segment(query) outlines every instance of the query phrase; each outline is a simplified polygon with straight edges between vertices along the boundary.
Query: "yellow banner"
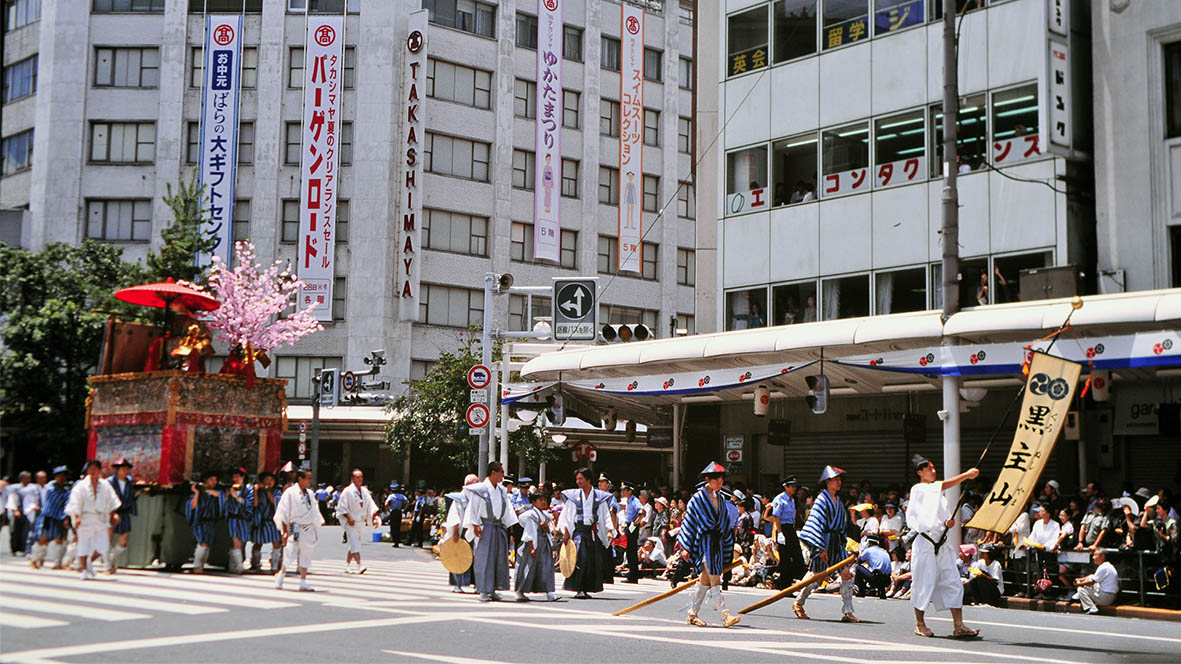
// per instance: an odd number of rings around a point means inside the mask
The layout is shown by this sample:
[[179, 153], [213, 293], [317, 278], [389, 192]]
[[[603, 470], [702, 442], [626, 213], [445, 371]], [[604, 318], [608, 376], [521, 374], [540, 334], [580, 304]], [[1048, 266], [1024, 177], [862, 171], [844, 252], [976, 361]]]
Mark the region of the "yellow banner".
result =
[[993, 488], [967, 526], [1000, 533], [1006, 533], [1034, 494], [1036, 483], [1053, 449], [1071, 404], [1081, 371], [1082, 365], [1036, 351], [1030, 364], [1029, 375], [1012, 446]]

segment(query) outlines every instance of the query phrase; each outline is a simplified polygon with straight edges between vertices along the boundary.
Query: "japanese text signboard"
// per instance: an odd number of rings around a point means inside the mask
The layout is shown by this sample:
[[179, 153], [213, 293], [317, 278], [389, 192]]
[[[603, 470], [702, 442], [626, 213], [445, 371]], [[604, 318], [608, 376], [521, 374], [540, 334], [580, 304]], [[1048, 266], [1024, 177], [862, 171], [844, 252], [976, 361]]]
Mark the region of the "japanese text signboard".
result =
[[643, 183], [642, 154], [644, 123], [643, 93], [644, 81], [644, 11], [625, 3], [622, 7], [621, 41], [620, 140], [618, 251], [618, 269], [622, 272], [641, 272], [643, 205]]
[[538, 0], [538, 10], [536, 108], [536, 157], [534, 191], [534, 258], [558, 262], [560, 258], [560, 219], [559, 214], [561, 186], [561, 122], [563, 106], [563, 96], [561, 80], [563, 26], [560, 0]]
[[232, 246], [232, 225], [235, 196], [234, 191], [237, 157], [242, 16], [206, 16], [205, 39], [203, 55], [202, 112], [200, 130], [200, 154], [199, 181], [204, 190], [202, 208], [207, 210], [207, 217], [203, 224], [203, 232], [214, 239], [216, 243], [210, 254], [199, 255], [198, 260], [201, 265], [208, 265], [214, 255], [229, 264]]
[[1069, 410], [1081, 371], [1082, 365], [1040, 352], [1032, 352], [1028, 378], [1013, 443], [995, 483], [981, 507], [968, 523], [967, 527], [1003, 533], [1009, 529], [1026, 506], [1028, 499], [1034, 495], [1037, 481], [1053, 449]]
[[[904, 29], [911, 26], [922, 24], [925, 19], [925, 13], [924, 0], [909, 0], [911, 1], [897, 4], [885, 9], [877, 9], [875, 16], [875, 34], [880, 35]], [[943, 0], [934, 0], [941, 3]]]
[[427, 52], [426, 48], [428, 16], [427, 10], [419, 10], [410, 14], [408, 31], [405, 46], [406, 50], [401, 101], [402, 108], [403, 140], [400, 157], [403, 176], [400, 205], [401, 219], [401, 240], [398, 245], [399, 257], [397, 261], [397, 290], [399, 302], [399, 319], [417, 321], [419, 314], [423, 161]]
[[315, 318], [321, 321], [332, 321], [332, 296], [334, 272], [335, 223], [339, 174], [338, 170], [341, 118], [340, 111], [343, 86], [343, 18], [339, 16], [308, 16], [304, 70], [304, 96], [301, 153], [300, 214], [300, 236], [298, 242], [298, 276], [305, 283], [298, 297], [298, 305], [302, 310], [313, 306]]

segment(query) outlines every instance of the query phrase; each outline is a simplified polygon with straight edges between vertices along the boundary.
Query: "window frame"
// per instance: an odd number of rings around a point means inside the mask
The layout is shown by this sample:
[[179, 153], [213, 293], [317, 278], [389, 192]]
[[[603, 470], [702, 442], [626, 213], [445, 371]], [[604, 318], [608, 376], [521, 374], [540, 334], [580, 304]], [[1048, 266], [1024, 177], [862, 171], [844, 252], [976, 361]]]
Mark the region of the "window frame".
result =
[[[0, 92], [0, 104], [6, 105], [35, 95], [37, 91], [37, 84], [39, 64], [39, 54], [34, 54], [28, 57], [12, 63], [3, 67], [2, 76], [2, 92]], [[27, 87], [27, 91], [19, 96], [10, 96], [14, 87], [13, 83], [17, 75], [27, 68], [28, 69], [27, 86], [22, 86], [22, 90]]]
[[[87, 163], [99, 165], [127, 165], [134, 166], [151, 165], [155, 163], [155, 155], [157, 136], [155, 121], [145, 121], [135, 120], [117, 121], [93, 119], [89, 121], [89, 136], [87, 158]], [[112, 160], [110, 155], [112, 146], [111, 135], [115, 126], [125, 127], [134, 126], [136, 131], [134, 160]], [[107, 132], [105, 157], [95, 159], [95, 133], [99, 126], [105, 126]], [[150, 141], [141, 140], [140, 133], [145, 127], [151, 127], [152, 137]], [[140, 158], [141, 146], [148, 146], [151, 151], [151, 157], [144, 159]]]
[[[85, 231], [85, 238], [107, 242], [138, 243], [150, 243], [152, 232], [152, 199], [134, 198], [87, 198], [85, 202], [87, 219]], [[131, 205], [130, 234], [129, 238], [108, 237], [107, 229], [110, 218], [110, 205], [114, 203]], [[102, 230], [100, 235], [92, 235], [90, 216], [95, 204], [102, 204]], [[147, 213], [147, 218], [136, 218], [136, 210], [141, 204]], [[139, 224], [141, 229], [146, 229], [146, 233], [141, 237], [137, 237], [136, 229]]]
[[608, 71], [621, 72], [621, 57], [622, 59], [621, 42], [619, 39], [605, 35], [601, 35], [600, 62], [600, 68]]
[[[159, 88], [160, 64], [159, 46], [120, 46], [97, 45], [92, 48], [94, 52], [94, 68], [92, 73], [91, 86], [97, 89], [155, 89]], [[117, 61], [120, 53], [127, 55], [133, 52], [138, 52], [137, 79], [137, 84], [118, 85], [116, 82], [118, 75]], [[109, 75], [105, 81], [99, 82], [101, 54], [107, 50], [110, 54], [111, 61], [108, 71]], [[145, 67], [143, 63], [144, 55], [149, 52], [155, 53], [155, 67]], [[151, 84], [144, 84], [144, 71], [155, 71], [155, 82]], [[126, 67], [130, 76], [130, 63]]]

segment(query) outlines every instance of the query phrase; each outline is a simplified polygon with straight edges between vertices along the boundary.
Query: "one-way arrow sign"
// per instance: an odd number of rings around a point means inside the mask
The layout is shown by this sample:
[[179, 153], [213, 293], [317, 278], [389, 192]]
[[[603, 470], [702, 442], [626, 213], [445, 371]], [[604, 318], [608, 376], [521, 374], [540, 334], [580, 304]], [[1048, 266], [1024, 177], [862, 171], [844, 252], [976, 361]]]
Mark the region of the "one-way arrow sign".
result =
[[597, 286], [597, 276], [572, 279], [554, 279], [552, 301], [552, 322], [553, 340], [558, 341], [591, 341], [596, 340], [598, 325]]

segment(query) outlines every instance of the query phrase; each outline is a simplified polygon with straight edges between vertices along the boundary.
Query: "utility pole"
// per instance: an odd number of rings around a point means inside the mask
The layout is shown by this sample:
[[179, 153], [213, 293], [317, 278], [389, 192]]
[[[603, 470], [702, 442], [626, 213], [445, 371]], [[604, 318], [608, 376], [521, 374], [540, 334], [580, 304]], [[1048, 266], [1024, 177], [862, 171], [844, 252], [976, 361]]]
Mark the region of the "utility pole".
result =
[[[958, 201], [957, 179], [958, 171], [957, 147], [958, 131], [958, 73], [956, 31], [956, 0], [943, 0], [943, 146], [942, 233], [942, 318], [944, 322], [959, 311]], [[960, 473], [960, 429], [959, 392], [961, 380], [959, 376], [944, 376], [942, 380], [943, 468], [944, 477], [952, 477]], [[959, 528], [952, 528], [948, 534], [948, 546], [959, 547], [961, 538]], [[958, 505], [960, 487], [950, 490], [947, 497], [950, 504]], [[944, 337], [943, 345], [953, 345], [955, 341]]]

